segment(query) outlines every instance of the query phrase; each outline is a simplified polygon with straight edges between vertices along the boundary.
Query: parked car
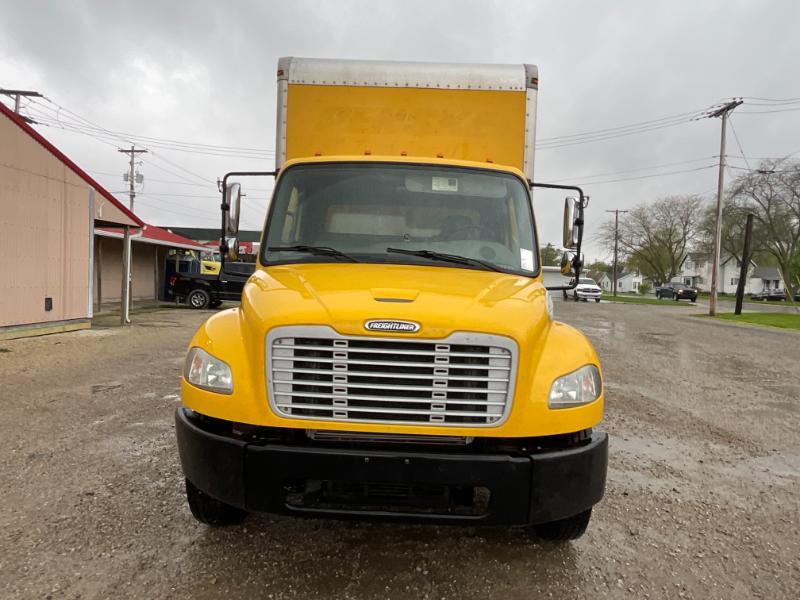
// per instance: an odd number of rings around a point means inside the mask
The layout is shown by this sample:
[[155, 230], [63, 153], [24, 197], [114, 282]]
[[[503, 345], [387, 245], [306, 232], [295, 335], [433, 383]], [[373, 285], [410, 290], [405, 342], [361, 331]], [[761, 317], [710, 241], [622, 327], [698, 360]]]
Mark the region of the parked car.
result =
[[192, 308], [196, 309], [217, 308], [226, 300], [239, 301], [245, 283], [255, 269], [255, 263], [226, 262], [223, 269], [217, 274], [176, 274], [169, 279], [176, 302], [185, 302]]
[[564, 293], [564, 299], [568, 299], [570, 294], [575, 301], [581, 300], [588, 301], [589, 299], [593, 299], [599, 303], [602, 290], [594, 280], [590, 278], [580, 278], [576, 287], [569, 292], [565, 290]]
[[765, 301], [770, 300], [780, 301], [784, 301], [788, 298], [785, 290], [779, 289], [765, 289], [760, 292], [749, 295], [751, 300]]
[[693, 287], [680, 282], [669, 282], [656, 288], [655, 295], [657, 299], [662, 299], [662, 298], [678, 300], [685, 299], [695, 302], [699, 291]]

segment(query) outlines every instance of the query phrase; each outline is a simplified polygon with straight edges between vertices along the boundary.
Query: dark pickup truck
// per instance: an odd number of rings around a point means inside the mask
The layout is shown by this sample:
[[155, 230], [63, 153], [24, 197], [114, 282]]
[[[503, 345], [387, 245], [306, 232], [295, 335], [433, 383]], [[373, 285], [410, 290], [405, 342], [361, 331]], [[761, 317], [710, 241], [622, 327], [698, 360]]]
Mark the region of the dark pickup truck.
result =
[[199, 309], [216, 308], [225, 300], [239, 301], [241, 297], [243, 286], [255, 269], [255, 263], [225, 262], [219, 274], [175, 274], [170, 279], [170, 285], [176, 302], [185, 302], [192, 308]]

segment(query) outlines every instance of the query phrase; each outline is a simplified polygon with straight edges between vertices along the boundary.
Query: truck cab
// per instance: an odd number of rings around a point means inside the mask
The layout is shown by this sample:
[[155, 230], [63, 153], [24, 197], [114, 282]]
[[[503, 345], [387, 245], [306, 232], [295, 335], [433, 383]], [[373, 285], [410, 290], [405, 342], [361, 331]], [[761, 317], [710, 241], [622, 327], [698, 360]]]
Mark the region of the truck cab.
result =
[[[275, 186], [262, 236], [256, 269], [243, 288], [241, 306], [215, 314], [194, 334], [186, 357], [176, 431], [190, 509], [197, 519], [210, 525], [236, 524], [252, 511], [321, 517], [351, 517], [461, 524], [526, 526], [548, 540], [575, 539], [586, 530], [593, 506], [603, 497], [607, 464], [608, 436], [596, 429], [603, 416], [603, 383], [598, 357], [583, 333], [555, 320], [548, 291], [543, 286], [531, 192], [538, 71], [530, 65], [440, 65], [291, 58], [279, 61], [276, 171], [230, 174], [224, 180], [221, 252], [235, 259], [241, 186], [232, 179], [274, 175]], [[581, 189], [565, 202], [564, 242], [576, 255], [565, 253], [561, 270], [579, 279], [584, 200]]]

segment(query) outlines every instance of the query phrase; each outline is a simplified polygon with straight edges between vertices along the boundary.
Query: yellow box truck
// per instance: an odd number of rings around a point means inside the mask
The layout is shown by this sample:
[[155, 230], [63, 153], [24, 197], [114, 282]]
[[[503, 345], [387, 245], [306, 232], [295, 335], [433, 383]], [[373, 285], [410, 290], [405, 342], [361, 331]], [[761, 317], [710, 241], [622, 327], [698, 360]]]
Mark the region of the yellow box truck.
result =
[[563, 272], [578, 281], [585, 198], [580, 188], [532, 183], [538, 72], [533, 65], [466, 65], [283, 58], [278, 65], [276, 171], [227, 174], [223, 183], [221, 253], [236, 257], [241, 181], [252, 176], [275, 176], [275, 186], [263, 232], [256, 270], [245, 286], [240, 307], [216, 313], [194, 334], [186, 357], [176, 431], [190, 509], [197, 519], [210, 525], [238, 524], [252, 510], [300, 516], [374, 518], [458, 524], [524, 526], [546, 539], [565, 540], [580, 537], [605, 489], [608, 436], [595, 429], [604, 414], [601, 368], [592, 345], [578, 330], [554, 320], [551, 299], [543, 285], [531, 194], [535, 187], [566, 188], [564, 244]]

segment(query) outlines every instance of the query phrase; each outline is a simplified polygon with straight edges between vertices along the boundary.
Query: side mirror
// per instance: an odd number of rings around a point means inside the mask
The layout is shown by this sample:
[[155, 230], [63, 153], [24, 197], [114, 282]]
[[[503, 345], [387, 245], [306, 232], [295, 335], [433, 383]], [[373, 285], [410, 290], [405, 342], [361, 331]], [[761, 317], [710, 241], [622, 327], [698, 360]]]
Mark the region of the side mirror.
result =
[[579, 228], [576, 224], [580, 213], [579, 208], [579, 202], [577, 198], [568, 196], [565, 200], [563, 229], [563, 247], [569, 249], [577, 248], [579, 235]]
[[224, 237], [234, 237], [238, 236], [240, 212], [241, 200], [241, 187], [239, 183], [231, 183], [227, 185], [225, 192], [223, 210], [224, 216]]
[[241, 187], [239, 183], [230, 183], [226, 186], [222, 208], [223, 214], [223, 237], [220, 249], [224, 252], [226, 257], [233, 261], [238, 260], [239, 249], [238, 244], [238, 236], [241, 201]]

